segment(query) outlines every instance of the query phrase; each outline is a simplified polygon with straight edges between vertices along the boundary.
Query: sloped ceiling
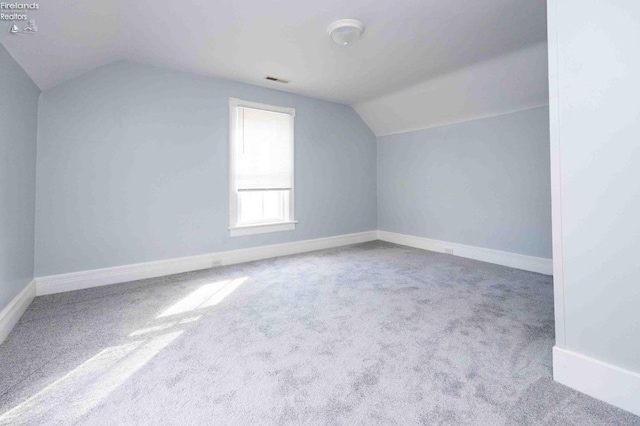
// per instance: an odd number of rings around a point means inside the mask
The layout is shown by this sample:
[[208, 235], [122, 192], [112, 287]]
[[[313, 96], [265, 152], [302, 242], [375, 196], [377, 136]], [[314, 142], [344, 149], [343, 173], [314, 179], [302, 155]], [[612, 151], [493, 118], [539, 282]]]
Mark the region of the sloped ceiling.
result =
[[377, 136], [400, 133], [518, 111], [548, 104], [547, 43], [539, 43], [523, 49], [443, 75], [371, 100], [353, 105], [353, 107]]
[[[41, 89], [45, 90], [87, 71], [115, 60], [124, 59], [206, 75], [222, 77], [347, 104], [368, 105], [359, 110], [371, 108], [366, 102], [471, 65], [519, 50], [546, 40], [546, 0], [509, 1], [501, 0], [404, 0], [400, 2], [361, 0], [326, 0], [319, 2], [292, 0], [170, 1], [164, 0], [50, 0], [40, 4], [40, 10], [31, 13], [39, 28], [37, 35], [11, 35], [2, 30], [0, 40]], [[326, 33], [326, 26], [334, 20], [348, 17], [360, 19], [367, 25], [362, 39], [352, 46], [342, 47], [333, 43]], [[288, 85], [264, 81], [266, 74], [291, 80]]]

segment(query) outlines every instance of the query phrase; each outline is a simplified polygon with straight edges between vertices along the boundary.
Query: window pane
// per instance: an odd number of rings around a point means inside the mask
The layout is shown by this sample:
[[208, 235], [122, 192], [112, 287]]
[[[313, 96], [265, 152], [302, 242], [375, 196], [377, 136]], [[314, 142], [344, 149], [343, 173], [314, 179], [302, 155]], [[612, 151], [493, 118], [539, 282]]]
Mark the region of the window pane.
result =
[[263, 194], [263, 219], [266, 221], [270, 219], [275, 220], [283, 220], [283, 214], [282, 191], [269, 191], [264, 193]]
[[289, 220], [288, 215], [288, 202], [290, 195], [290, 191], [241, 191], [238, 193], [239, 209], [239, 224], [242, 225], [262, 223], [266, 223], [281, 222]]
[[243, 223], [254, 223], [262, 221], [262, 193], [258, 192], [241, 192], [239, 196], [240, 217], [238, 222]]

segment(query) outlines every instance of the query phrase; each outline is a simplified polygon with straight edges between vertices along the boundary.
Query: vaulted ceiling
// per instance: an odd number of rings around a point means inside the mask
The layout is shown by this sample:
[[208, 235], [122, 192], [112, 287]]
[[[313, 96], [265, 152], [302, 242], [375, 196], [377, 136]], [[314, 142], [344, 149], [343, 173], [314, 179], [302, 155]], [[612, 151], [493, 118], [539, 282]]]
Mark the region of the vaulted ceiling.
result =
[[[325, 0], [316, 2], [293, 0], [170, 1], [165, 0], [49, 0], [40, 4], [40, 10], [31, 13], [39, 28], [36, 35], [10, 35], [4, 30], [0, 40], [41, 89], [45, 90], [87, 71], [115, 60], [124, 59], [206, 75], [221, 77], [347, 104], [360, 104], [474, 64], [511, 53], [546, 40], [546, 1], [541, 0], [405, 0], [398, 2], [363, 0]], [[326, 28], [333, 20], [356, 17], [367, 25], [362, 39], [349, 47], [338, 46], [326, 35]], [[267, 74], [292, 81], [287, 85], [265, 81]]]

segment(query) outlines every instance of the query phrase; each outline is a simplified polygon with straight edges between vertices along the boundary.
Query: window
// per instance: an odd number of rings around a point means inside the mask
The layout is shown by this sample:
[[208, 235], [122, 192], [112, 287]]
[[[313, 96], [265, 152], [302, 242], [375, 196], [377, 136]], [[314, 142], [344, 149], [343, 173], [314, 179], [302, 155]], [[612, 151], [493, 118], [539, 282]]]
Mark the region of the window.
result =
[[235, 236], [290, 230], [295, 229], [294, 210], [294, 170], [293, 165], [294, 123], [295, 109], [255, 103], [230, 98], [230, 235]]

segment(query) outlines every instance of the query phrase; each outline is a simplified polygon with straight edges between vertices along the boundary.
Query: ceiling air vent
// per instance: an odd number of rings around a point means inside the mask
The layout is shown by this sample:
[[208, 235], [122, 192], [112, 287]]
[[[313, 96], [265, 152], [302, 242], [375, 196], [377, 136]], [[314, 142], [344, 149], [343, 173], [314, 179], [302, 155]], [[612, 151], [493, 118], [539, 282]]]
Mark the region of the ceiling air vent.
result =
[[264, 78], [266, 79], [264, 80], [286, 84], [290, 82], [289, 80], [286, 80], [270, 76], [268, 76]]

